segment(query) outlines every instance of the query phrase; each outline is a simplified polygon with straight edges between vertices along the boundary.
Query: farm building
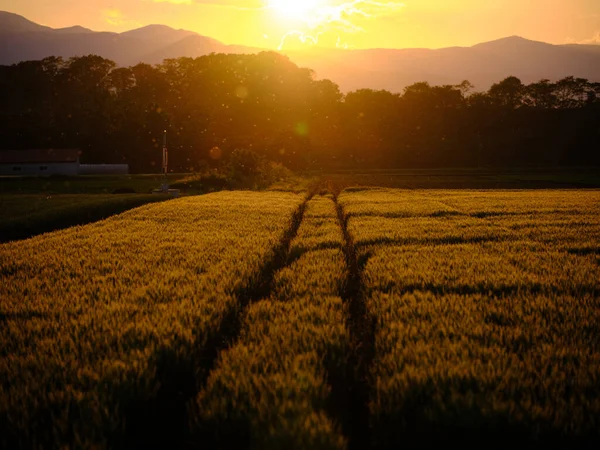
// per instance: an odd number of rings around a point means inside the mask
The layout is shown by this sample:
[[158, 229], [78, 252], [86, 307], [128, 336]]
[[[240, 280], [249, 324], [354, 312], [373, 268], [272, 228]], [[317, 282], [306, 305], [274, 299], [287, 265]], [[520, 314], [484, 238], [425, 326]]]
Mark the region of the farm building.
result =
[[79, 159], [80, 151], [76, 149], [36, 149], [34, 150], [4, 150], [0, 151], [0, 175], [29, 176], [33, 175], [37, 176], [52, 175], [78, 175], [79, 171]]
[[5, 176], [39, 176], [62, 175], [72, 176], [98, 174], [128, 174], [129, 170], [128, 165], [124, 164], [90, 164], [82, 165], [79, 160], [81, 152], [77, 149], [33, 149], [31, 150], [0, 150], [0, 175]]

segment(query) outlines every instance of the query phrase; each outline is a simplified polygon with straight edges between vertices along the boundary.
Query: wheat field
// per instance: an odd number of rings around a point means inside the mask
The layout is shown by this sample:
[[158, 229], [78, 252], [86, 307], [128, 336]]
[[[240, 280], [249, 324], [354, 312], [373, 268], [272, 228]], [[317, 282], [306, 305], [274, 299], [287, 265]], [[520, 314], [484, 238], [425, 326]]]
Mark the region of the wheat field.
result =
[[600, 190], [485, 191], [409, 190], [359, 187], [302, 194], [282, 192], [224, 192], [143, 206], [103, 221], [0, 245], [0, 441], [2, 448], [249, 448], [270, 449], [425, 448], [446, 443], [500, 448], [505, 446], [590, 448], [600, 442]]

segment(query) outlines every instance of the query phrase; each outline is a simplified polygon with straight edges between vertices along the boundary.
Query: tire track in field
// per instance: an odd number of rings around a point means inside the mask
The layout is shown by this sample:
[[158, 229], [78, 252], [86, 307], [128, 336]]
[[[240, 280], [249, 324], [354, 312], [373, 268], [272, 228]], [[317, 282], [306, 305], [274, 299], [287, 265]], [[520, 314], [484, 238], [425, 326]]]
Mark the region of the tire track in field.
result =
[[287, 264], [291, 243], [295, 237], [302, 222], [308, 202], [315, 195], [311, 190], [289, 219], [290, 223], [280, 240], [272, 250], [271, 255], [256, 275], [233, 294], [237, 301], [237, 308], [231, 310], [221, 321], [218, 328], [202, 347], [195, 352], [174, 358], [167, 352], [159, 351], [156, 357], [157, 378], [159, 385], [155, 399], [137, 402], [125, 412], [129, 424], [126, 434], [115, 441], [108, 442], [111, 448], [178, 449], [193, 448], [197, 443], [192, 442], [189, 425], [193, 419], [195, 398], [204, 387], [216, 364], [220, 352], [225, 351], [236, 343], [241, 330], [243, 316], [248, 306], [270, 294], [276, 273]]
[[215, 340], [204, 353], [203, 357], [207, 378], [215, 363], [219, 352], [224, 350], [233, 345], [239, 336], [244, 311], [252, 303], [268, 297], [272, 291], [275, 274], [287, 265], [291, 243], [296, 236], [303, 220], [307, 204], [313, 195], [309, 194], [291, 217], [290, 225], [284, 234], [281, 240], [273, 250], [273, 255], [264, 265], [257, 276], [251, 282], [236, 293], [239, 307], [234, 311], [223, 321], [220, 329], [215, 336]]
[[338, 391], [338, 395], [344, 395], [349, 409], [343, 416], [344, 428], [348, 438], [350, 450], [369, 448], [371, 443], [369, 402], [370, 394], [369, 371], [374, 355], [375, 323], [367, 311], [364, 287], [362, 277], [367, 260], [358, 256], [357, 250], [353, 237], [348, 229], [348, 217], [338, 199], [339, 191], [334, 191], [333, 196], [338, 220], [344, 239], [344, 252], [348, 273], [348, 278], [346, 284], [341, 290], [340, 295], [348, 308], [347, 326], [350, 336], [351, 342], [345, 386], [339, 387], [334, 379], [332, 388]]
[[[195, 390], [186, 400], [188, 411], [188, 424], [193, 422], [196, 414], [194, 400], [198, 394], [205, 386], [217, 363], [219, 354], [234, 346], [237, 342], [241, 332], [244, 313], [251, 304], [271, 295], [276, 273], [288, 265], [291, 244], [298, 232], [303, 220], [308, 203], [314, 195], [314, 190], [311, 190], [304, 200], [292, 215], [289, 226], [278, 244], [273, 248], [272, 256], [263, 266], [255, 278], [235, 293], [237, 300], [238, 308], [230, 312], [222, 321], [218, 330], [200, 352], [200, 365], [199, 372], [195, 376]], [[184, 448], [191, 447], [186, 444]]]

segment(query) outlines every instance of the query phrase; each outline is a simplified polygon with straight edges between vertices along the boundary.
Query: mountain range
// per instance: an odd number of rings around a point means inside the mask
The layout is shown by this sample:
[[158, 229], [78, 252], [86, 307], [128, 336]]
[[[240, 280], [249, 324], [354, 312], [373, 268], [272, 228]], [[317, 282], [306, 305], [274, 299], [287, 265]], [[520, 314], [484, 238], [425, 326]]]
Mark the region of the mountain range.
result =
[[[586, 78], [600, 83], [600, 45], [554, 45], [513, 36], [468, 47], [454, 47], [439, 49], [334, 49], [313, 47], [305, 50], [281, 51], [299, 66], [314, 69], [317, 78], [331, 79], [345, 92], [361, 88], [382, 89], [399, 92], [406, 86], [419, 81], [427, 81], [432, 84], [457, 84], [466, 79], [473, 83], [477, 91], [487, 90], [492, 84], [512, 75], [519, 77], [525, 84], [546, 79], [554, 81], [567, 76]], [[68, 57], [95, 54], [112, 60], [122, 67], [142, 63], [157, 64], [168, 58], [197, 57], [213, 53], [254, 53], [267, 50], [238, 45], [229, 45], [191, 31], [178, 30], [162, 25], [152, 25], [121, 33], [97, 32], [78, 26], [56, 29], [36, 24], [19, 15], [0, 11], [0, 65], [8, 65], [27, 60], [38, 60], [48, 56]]]

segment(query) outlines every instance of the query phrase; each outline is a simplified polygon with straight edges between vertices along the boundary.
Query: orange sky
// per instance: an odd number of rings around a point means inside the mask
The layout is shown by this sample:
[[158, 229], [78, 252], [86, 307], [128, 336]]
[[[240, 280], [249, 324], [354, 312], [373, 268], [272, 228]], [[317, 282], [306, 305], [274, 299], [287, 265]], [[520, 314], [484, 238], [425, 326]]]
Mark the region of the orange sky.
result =
[[0, 9], [23, 15], [36, 22], [53, 27], [63, 27], [77, 24], [99, 31], [123, 31], [154, 23], [192, 30], [227, 43], [277, 49], [283, 42], [285, 48], [295, 47], [303, 40], [308, 44], [318, 39], [319, 45], [328, 46], [340, 45], [358, 48], [385, 47], [431, 47], [465, 46], [512, 35], [559, 44], [570, 42], [600, 43], [600, 0], [507, 0], [501, 1], [479, 0], [401, 0], [394, 2], [363, 0], [346, 1], [332, 0], [227, 0], [223, 1], [201, 0], [0, 0]]

